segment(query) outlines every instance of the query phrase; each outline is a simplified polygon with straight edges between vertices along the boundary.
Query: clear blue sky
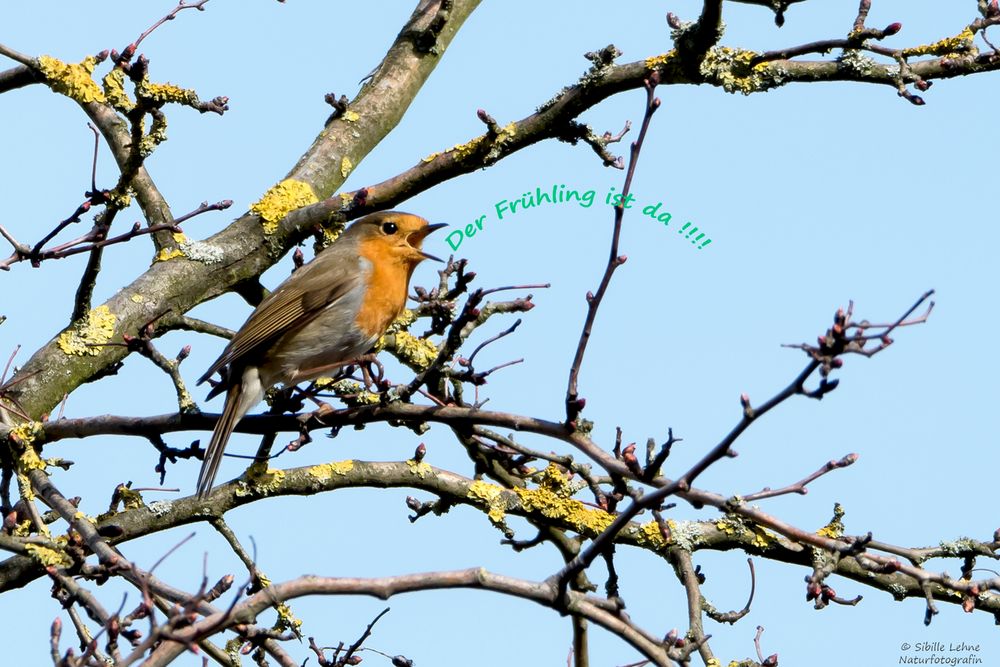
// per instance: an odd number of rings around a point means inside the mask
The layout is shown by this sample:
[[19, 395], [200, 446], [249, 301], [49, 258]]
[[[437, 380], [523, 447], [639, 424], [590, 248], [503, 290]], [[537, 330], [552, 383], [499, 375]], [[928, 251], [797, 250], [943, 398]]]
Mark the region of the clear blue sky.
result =
[[[996, 113], [1000, 75], [989, 74], [934, 83], [924, 107], [913, 107], [888, 88], [846, 83], [799, 85], [748, 98], [705, 87], [664, 87], [634, 185], [639, 206], [658, 203], [673, 216], [669, 228], [630, 210], [621, 242], [629, 261], [617, 272], [597, 326], [580, 384], [597, 437], [610, 445], [617, 424], [630, 442], [665, 437], [668, 426], [683, 440], [668, 464], [668, 475], [695, 461], [737, 422], [741, 391], [759, 403], [786, 384], [805, 363], [804, 354], [778, 345], [814, 340], [851, 298], [859, 315], [880, 322], [896, 317], [928, 288], [938, 289], [936, 310], [929, 324], [898, 333], [894, 347], [873, 359], [849, 358], [839, 375], [842, 386], [822, 401], [794, 400], [755, 424], [738, 444], [739, 458], [720, 463], [698, 480], [701, 487], [729, 495], [795, 482], [830, 459], [857, 451], [859, 463], [816, 482], [808, 495], [763, 501], [764, 508], [806, 529], [828, 522], [834, 501], [845, 505], [848, 532], [915, 547], [965, 535], [987, 540], [997, 527], [995, 414], [997, 361], [988, 337], [996, 328]], [[390, 44], [414, 3], [213, 2], [202, 12], [186, 11], [143, 43], [154, 79], [195, 87], [204, 98], [229, 95], [231, 111], [222, 118], [169, 108], [170, 138], [146, 164], [177, 215], [205, 200], [234, 199], [233, 211], [199, 217], [183, 227], [193, 239], [213, 235], [285, 174], [324, 123], [327, 91], [351, 96]], [[523, 356], [527, 362], [501, 372], [484, 388], [494, 408], [559, 418], [567, 370], [584, 312], [584, 294], [600, 280], [612, 219], [603, 194], [621, 186], [622, 173], [603, 168], [589, 148], [549, 142], [399, 205], [458, 228], [485, 216], [483, 230], [460, 246], [484, 286], [551, 281], [518, 332], [481, 355], [496, 363]], [[501, 123], [524, 117], [588, 67], [582, 54], [614, 42], [628, 62], [670, 49], [666, 10], [693, 20], [701, 3], [508, 2], [484, 2], [468, 21], [397, 130], [352, 173], [348, 189], [377, 182], [482, 131], [475, 109], [485, 108]], [[409, 525], [403, 491], [354, 491], [264, 504], [229, 515], [236, 534], [257, 539], [259, 565], [274, 581], [305, 574], [373, 576], [477, 566], [539, 580], [558, 568], [558, 555], [545, 548], [512, 557], [484, 516], [465, 507]], [[707, 624], [722, 664], [753, 655], [754, 627], [764, 625], [763, 650], [780, 653], [782, 664], [832, 665], [863, 653], [865, 666], [899, 664], [900, 644], [932, 641], [978, 643], [983, 664], [1000, 664], [1000, 645], [992, 618], [947, 605], [927, 630], [920, 600], [899, 603], [844, 580], [830, 581], [842, 596], [866, 595], [859, 607], [813, 610], [804, 600], [804, 569], [758, 561], [758, 595], [751, 614], [734, 627]], [[428, 665], [565, 665], [570, 625], [540, 606], [481, 593], [443, 591], [393, 599], [368, 645]], [[0, 222], [23, 240], [35, 240], [76, 207], [89, 183], [91, 133], [75, 104], [36, 86], [0, 96]], [[173, 3], [64, 2], [4, 3], [0, 10], [0, 41], [23, 52], [72, 60], [129, 43]], [[83, 257], [2, 274], [0, 355], [23, 344], [20, 360], [66, 325]], [[85, 496], [87, 514], [101, 513], [116, 482], [156, 485], [154, 452], [140, 440], [107, 438], [61, 444], [45, 452], [78, 461], [58, 482], [67, 494]], [[765, 50], [846, 34], [858, 3], [816, 1], [791, 7], [780, 31], [765, 9], [727, 2], [727, 45]], [[119, 375], [72, 394], [65, 414], [161, 414], [177, 408], [170, 384], [141, 358], [130, 358]], [[620, 549], [623, 592], [631, 617], [656, 633], [686, 626], [682, 591], [665, 562]], [[48, 624], [59, 612], [44, 580], [0, 600], [0, 618], [26, 620], [0, 624], [5, 663], [46, 664]], [[890, 44], [916, 44], [955, 34], [975, 16], [975, 2], [875, 0], [869, 25], [904, 24]], [[417, 442], [410, 433], [375, 427], [316, 443], [280, 463], [290, 466], [351, 457], [396, 460], [408, 457]], [[319, 642], [352, 641], [384, 604], [374, 600], [324, 599], [293, 604]], [[211, 527], [198, 525], [195, 537], [157, 571], [175, 585], [196, 588], [206, 550], [211, 578], [241, 571]], [[742, 553], [695, 555], [709, 577], [704, 592], [719, 609], [741, 608], [749, 585]], [[95, 301], [104, 300], [148, 266], [150, 247], [140, 242], [108, 250]], [[594, 205], [551, 204], [495, 219], [496, 203], [560, 184], [597, 193]], [[192, 334], [170, 334], [159, 343], [166, 355], [192, 343], [183, 374], [192, 383], [218, 354], [221, 342]], [[600, 132], [640, 119], [643, 94], [634, 90], [583, 115]], [[424, 439], [433, 465], [472, 472], [445, 429], [437, 426]], [[595, 628], [592, 637], [593, 665], [619, 665], [637, 660], [630, 648]], [[239, 298], [227, 297], [198, 308], [195, 314], [235, 328], [250, 311]], [[127, 557], [148, 566], [191, 528], [125, 545]], [[196, 464], [171, 466], [166, 484], [192, 490]], [[689, 221], [713, 240], [701, 251], [675, 231]], [[111, 584], [97, 591], [108, 608], [117, 608], [121, 589]], [[113, 183], [113, 162], [102, 149], [98, 182]], [[717, 514], [679, 506], [675, 518], [711, 518]], [[290, 270], [287, 259], [264, 277], [273, 286]], [[958, 576], [958, 561], [936, 561], [929, 567]], [[253, 452], [255, 440], [235, 436], [230, 449]], [[219, 479], [239, 474], [240, 463], [227, 461]], [[429, 285], [433, 268], [424, 266], [414, 282]], [[441, 233], [427, 250], [449, 253]], [[169, 443], [184, 446], [198, 434], [177, 434]], [[498, 319], [481, 338], [507, 325]], [[389, 664], [371, 654], [365, 664]], [[140, 219], [131, 209], [121, 224]]]

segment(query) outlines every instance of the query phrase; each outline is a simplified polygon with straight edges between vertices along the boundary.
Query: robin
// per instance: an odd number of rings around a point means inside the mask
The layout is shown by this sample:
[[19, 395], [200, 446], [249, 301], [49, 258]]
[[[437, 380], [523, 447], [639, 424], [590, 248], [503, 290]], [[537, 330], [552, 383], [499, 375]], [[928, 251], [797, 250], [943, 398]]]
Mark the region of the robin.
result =
[[207, 399], [226, 391], [225, 407], [215, 426], [199, 476], [197, 490], [199, 498], [204, 498], [212, 487], [227, 442], [238, 421], [263, 398], [266, 389], [280, 383], [286, 386], [317, 378], [351, 362], [370, 349], [403, 310], [413, 269], [424, 259], [441, 260], [422, 251], [423, 238], [445, 224], [432, 224], [417, 215], [387, 210], [366, 216], [349, 226], [336, 241], [295, 272], [262, 301], [205, 374], [198, 380], [199, 385], [226, 366], [222, 382], [213, 387]]

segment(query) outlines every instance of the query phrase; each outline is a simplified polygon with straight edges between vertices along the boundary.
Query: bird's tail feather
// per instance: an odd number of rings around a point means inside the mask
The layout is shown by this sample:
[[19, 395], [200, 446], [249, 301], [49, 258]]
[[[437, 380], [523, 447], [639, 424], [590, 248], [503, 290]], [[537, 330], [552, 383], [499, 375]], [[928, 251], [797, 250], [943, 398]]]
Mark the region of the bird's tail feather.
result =
[[199, 498], [205, 498], [211, 489], [218, 471], [226, 444], [237, 423], [247, 410], [241, 396], [243, 392], [240, 382], [236, 382], [228, 390], [223, 411], [215, 426], [199, 475], [197, 486], [197, 494]]

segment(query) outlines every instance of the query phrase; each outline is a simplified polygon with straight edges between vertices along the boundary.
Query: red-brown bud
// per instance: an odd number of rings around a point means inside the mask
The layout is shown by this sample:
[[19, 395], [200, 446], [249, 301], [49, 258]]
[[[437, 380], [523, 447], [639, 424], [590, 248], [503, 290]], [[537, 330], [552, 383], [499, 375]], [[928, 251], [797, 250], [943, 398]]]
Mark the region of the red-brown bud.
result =
[[817, 583], [813, 582], [807, 586], [807, 593], [806, 600], [810, 601], [820, 596], [823, 590], [821, 585]]
[[884, 30], [885, 35], [889, 36], [897, 34], [902, 28], [902, 23], [898, 22], [894, 22], [886, 27]]
[[413, 460], [418, 463], [422, 461], [426, 454], [426, 447], [424, 443], [420, 443], [416, 449], [414, 453]]

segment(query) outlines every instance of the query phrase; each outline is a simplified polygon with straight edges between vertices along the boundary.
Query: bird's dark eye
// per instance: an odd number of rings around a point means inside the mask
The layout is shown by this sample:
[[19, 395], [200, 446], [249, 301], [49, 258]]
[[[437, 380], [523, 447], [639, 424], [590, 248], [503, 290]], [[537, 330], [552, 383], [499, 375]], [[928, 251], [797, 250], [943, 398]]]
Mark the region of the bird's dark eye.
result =
[[397, 225], [392, 222], [386, 222], [382, 224], [381, 228], [384, 233], [388, 235], [394, 234], [398, 229]]

